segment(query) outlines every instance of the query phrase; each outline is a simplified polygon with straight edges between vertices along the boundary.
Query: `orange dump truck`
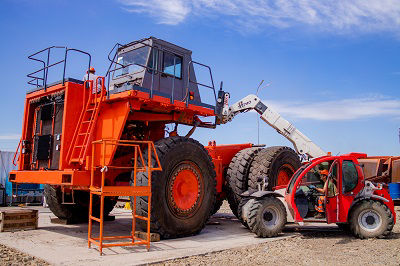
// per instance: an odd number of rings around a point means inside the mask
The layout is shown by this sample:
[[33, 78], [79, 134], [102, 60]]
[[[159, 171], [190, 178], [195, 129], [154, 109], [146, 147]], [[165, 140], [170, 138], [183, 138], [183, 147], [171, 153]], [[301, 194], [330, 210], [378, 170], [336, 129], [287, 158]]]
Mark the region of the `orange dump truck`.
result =
[[[159, 39], [151, 37], [123, 45], [117, 44], [109, 54], [110, 65], [104, 77], [94, 75], [86, 81], [66, 77], [66, 67], [70, 53], [76, 53], [88, 57], [88, 73], [91, 67], [91, 57], [89, 53], [65, 47], [49, 47], [28, 57], [41, 65], [40, 69], [28, 75], [34, 88], [26, 93], [21, 142], [18, 149], [18, 170], [10, 172], [10, 182], [44, 184], [46, 201], [54, 215], [72, 222], [87, 221], [89, 210], [93, 217], [99, 214], [105, 217], [113, 208], [119, 196], [130, 195], [135, 214], [142, 218], [149, 217], [152, 231], [160, 234], [164, 239], [195, 234], [201, 231], [209, 217], [218, 210], [224, 199], [228, 199], [233, 212], [237, 215], [237, 206], [240, 199], [240, 194], [256, 184], [254, 179], [259, 171], [251, 168], [253, 160], [263, 167], [263, 173], [269, 176], [271, 186], [286, 184], [293, 173], [301, 164], [296, 152], [287, 147], [259, 148], [251, 144], [217, 145], [212, 142], [206, 147], [190, 137], [198, 126], [213, 129], [221, 122], [221, 110], [224, 102], [222, 89], [216, 94], [210, 67], [192, 60], [191, 51]], [[64, 70], [59, 81], [49, 83], [48, 72], [56, 65], [62, 65]], [[195, 71], [198, 66], [209, 72], [209, 83], [197, 81]], [[61, 50], [65, 55], [63, 60], [52, 62], [50, 55], [56, 50]], [[187, 125], [193, 128], [184, 136], [178, 136], [178, 125]], [[137, 189], [134, 195], [130, 187], [148, 186], [150, 182], [151, 191]], [[98, 201], [99, 190], [108, 192], [110, 196]], [[205, 103], [206, 95], [213, 99], [211, 103]], [[138, 222], [138, 227], [146, 227], [146, 223]], [[203, 122], [207, 119], [213, 122]], [[167, 126], [172, 127], [168, 132]]]

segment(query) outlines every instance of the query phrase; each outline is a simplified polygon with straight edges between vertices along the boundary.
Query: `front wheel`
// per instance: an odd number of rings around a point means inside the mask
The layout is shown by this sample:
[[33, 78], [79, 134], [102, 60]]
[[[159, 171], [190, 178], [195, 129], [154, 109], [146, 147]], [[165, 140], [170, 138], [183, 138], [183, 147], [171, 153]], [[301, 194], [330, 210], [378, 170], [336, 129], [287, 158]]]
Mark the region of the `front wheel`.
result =
[[[152, 183], [151, 218], [151, 232], [158, 233], [163, 239], [180, 237], [193, 235], [199, 233], [204, 227], [207, 221], [216, 207], [215, 203], [216, 199], [216, 175], [211, 158], [203, 146], [198, 142], [190, 138], [176, 136], [159, 140], [155, 144], [158, 156], [162, 167], [162, 171], [153, 171], [151, 179]], [[137, 197], [136, 211], [138, 215], [144, 216], [148, 215], [148, 197]], [[148, 186], [148, 172], [139, 172], [137, 175], [137, 185], [142, 186]], [[140, 230], [146, 230], [147, 223], [139, 220], [137, 224]], [[146, 165], [148, 155], [146, 150], [143, 155]], [[131, 203], [134, 207], [134, 197], [131, 197]], [[134, 183], [134, 175], [132, 172], [131, 182]], [[156, 161], [153, 154], [152, 162], [154, 165]]]
[[387, 206], [377, 201], [371, 200], [364, 200], [357, 204], [352, 211], [349, 219], [351, 232], [357, 237], [362, 239], [369, 238], [379, 238], [383, 237], [387, 235], [392, 231], [394, 224], [394, 219], [392, 213]]
[[278, 198], [272, 197], [268, 197], [261, 199], [254, 199], [251, 206], [249, 207], [247, 223], [249, 227], [249, 229], [259, 237], [274, 237], [281, 233], [287, 221], [287, 216], [286, 209], [282, 202]]

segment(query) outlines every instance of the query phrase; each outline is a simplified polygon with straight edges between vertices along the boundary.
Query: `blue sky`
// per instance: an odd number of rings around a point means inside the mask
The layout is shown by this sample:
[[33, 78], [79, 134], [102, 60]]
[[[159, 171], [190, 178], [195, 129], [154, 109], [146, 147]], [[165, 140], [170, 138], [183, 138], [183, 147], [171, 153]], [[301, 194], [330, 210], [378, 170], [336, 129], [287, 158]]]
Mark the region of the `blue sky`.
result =
[[[384, 0], [378, 1], [360, 0], [324, 1], [218, 0], [135, 0], [66, 1], [56, 0], [1, 0], [0, 5], [0, 68], [2, 80], [0, 143], [0, 150], [15, 150], [21, 130], [24, 95], [28, 88], [26, 74], [36, 68], [26, 57], [37, 50], [53, 45], [64, 45], [91, 52], [98, 75], [104, 73], [108, 67], [107, 54], [116, 42], [125, 43], [148, 36], [154, 36], [177, 44], [193, 51], [193, 58], [211, 66], [216, 83], [224, 80], [224, 88], [231, 93], [232, 103], [254, 91], [261, 80], [272, 84], [258, 94], [268, 105], [273, 107], [323, 149], [333, 153], [366, 152], [372, 155], [399, 155], [400, 94], [400, 1]], [[234, 121], [215, 130], [200, 129], [192, 136], [205, 144], [213, 138], [219, 143], [230, 143], [257, 142], [257, 116], [253, 113], [237, 115]], [[292, 145], [267, 125], [260, 122], [260, 143], [271, 145]], [[77, 58], [69, 66], [73, 77], [81, 78], [85, 61]]]

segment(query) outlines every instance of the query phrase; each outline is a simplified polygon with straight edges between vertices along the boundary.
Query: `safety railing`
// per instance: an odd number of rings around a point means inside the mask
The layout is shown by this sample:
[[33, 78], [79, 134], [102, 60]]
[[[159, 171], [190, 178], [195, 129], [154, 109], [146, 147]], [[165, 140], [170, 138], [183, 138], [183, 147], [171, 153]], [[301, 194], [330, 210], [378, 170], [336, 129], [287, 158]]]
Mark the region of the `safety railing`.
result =
[[[190, 84], [196, 84], [196, 85], [212, 89], [213, 91], [215, 102], [217, 102], [217, 98], [215, 90], [214, 82], [211, 69], [210, 67], [204, 64], [191, 60], [188, 65], [188, 72], [186, 96], [184, 97], [188, 98]], [[195, 81], [192, 81], [190, 78], [190, 73], [191, 65], [194, 69], [194, 65], [198, 65], [208, 69], [210, 76], [211, 82], [211, 86]], [[186, 101], [186, 104], [188, 104], [188, 101]]]
[[[78, 49], [65, 47], [66, 46], [52, 46], [41, 50], [29, 56], [28, 55], [28, 59], [41, 63], [43, 67], [35, 71], [28, 74], [27, 77], [32, 79], [27, 82], [30, 86], [31, 85], [38, 87], [36, 88], [43, 87], [46, 92], [48, 84], [49, 69], [58, 65], [63, 64], [62, 83], [63, 85], [66, 79], [65, 78], [67, 63], [68, 53], [71, 51], [77, 52], [88, 56], [88, 72], [91, 65], [91, 55], [84, 51]], [[51, 58], [51, 52], [57, 49], [64, 49], [64, 56], [62, 60], [59, 60], [51, 64], [50, 56]], [[39, 58], [37, 58], [41, 56], [46, 58]]]
[[19, 150], [22, 142], [22, 138], [21, 137], [15, 152], [13, 156], [12, 164], [15, 166], [17, 166], [17, 161], [18, 163], [19, 159], [21, 153], [19, 153]]

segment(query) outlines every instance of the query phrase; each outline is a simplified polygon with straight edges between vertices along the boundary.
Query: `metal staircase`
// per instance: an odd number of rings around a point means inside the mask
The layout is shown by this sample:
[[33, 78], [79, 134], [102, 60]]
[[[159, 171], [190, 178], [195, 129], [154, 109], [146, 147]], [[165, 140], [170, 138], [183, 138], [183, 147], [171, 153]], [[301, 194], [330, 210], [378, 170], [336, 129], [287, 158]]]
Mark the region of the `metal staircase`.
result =
[[93, 136], [93, 132], [99, 113], [102, 104], [105, 97], [106, 92], [104, 84], [106, 83], [104, 77], [97, 77], [95, 81], [91, 80], [84, 81], [84, 88], [89, 90], [89, 95], [85, 107], [81, 112], [77, 126], [72, 139], [72, 144], [68, 152], [69, 163], [76, 163], [83, 164], [92, 140]]
[[[103, 253], [103, 248], [107, 248], [119, 246], [126, 246], [145, 245], [149, 251], [150, 247], [150, 231], [151, 201], [152, 197], [151, 184], [152, 171], [161, 171], [162, 169], [153, 141], [137, 141], [108, 139], [97, 140], [92, 142], [91, 173], [90, 196], [89, 214], [88, 235], [88, 247], [90, 248], [92, 243], [98, 247], [101, 256]], [[118, 236], [104, 236], [104, 197], [119, 197], [121, 196], [129, 196], [132, 200], [132, 227], [130, 235]], [[98, 149], [105, 151], [108, 146], [122, 146], [131, 150], [133, 162], [132, 165], [111, 165], [106, 163], [105, 154], [101, 154], [98, 158], [95, 153], [96, 145]], [[107, 173], [116, 170], [131, 170], [133, 181], [129, 186], [110, 186], [105, 184], [106, 177]], [[148, 205], [147, 215], [143, 216], [136, 214], [137, 197], [147, 197]], [[142, 238], [135, 236], [137, 219], [142, 220], [146, 222], [146, 238]], [[147, 172], [148, 184], [144, 186], [137, 185], [137, 176], [138, 172]], [[100, 197], [100, 206], [99, 217], [94, 216], [93, 212], [94, 204], [93, 206], [94, 197]], [[93, 236], [93, 221], [99, 222], [99, 231], [97, 237]], [[143, 154], [142, 149], [147, 151]]]

